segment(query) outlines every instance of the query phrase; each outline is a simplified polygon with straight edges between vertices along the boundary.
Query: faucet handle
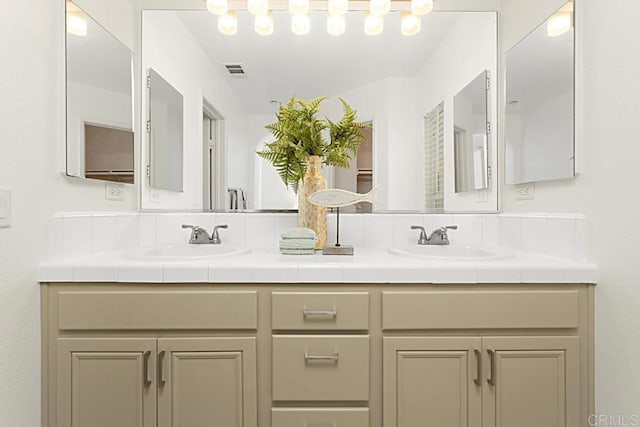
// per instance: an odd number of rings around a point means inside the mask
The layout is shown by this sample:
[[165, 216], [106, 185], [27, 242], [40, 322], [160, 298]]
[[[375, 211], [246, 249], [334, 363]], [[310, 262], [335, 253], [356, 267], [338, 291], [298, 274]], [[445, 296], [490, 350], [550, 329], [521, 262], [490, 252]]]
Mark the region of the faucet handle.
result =
[[212, 233], [211, 242], [213, 244], [220, 244], [221, 242], [220, 235], [219, 237], [218, 229], [227, 229], [228, 225], [226, 224], [222, 224], [224, 225], [219, 225], [215, 226]]
[[458, 228], [458, 226], [456, 225], [453, 225], [449, 226], [445, 226], [441, 227], [442, 231], [446, 232], [446, 230], [457, 230]]
[[200, 228], [199, 226], [195, 225], [182, 224], [181, 227], [183, 229], [191, 229], [195, 231], [195, 230]]
[[425, 230], [423, 226], [416, 225], [412, 225], [410, 228], [413, 230], [421, 230], [420, 236], [418, 239], [418, 244], [421, 245], [426, 245], [428, 241], [428, 239]]

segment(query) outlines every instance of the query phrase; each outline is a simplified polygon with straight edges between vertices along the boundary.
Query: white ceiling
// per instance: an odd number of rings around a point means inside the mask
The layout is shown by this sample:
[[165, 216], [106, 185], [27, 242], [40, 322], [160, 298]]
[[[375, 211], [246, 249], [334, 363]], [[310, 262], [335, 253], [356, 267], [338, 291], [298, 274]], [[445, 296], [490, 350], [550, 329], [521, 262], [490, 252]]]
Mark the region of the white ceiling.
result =
[[[287, 101], [294, 93], [297, 97], [308, 98], [323, 95], [335, 95], [370, 82], [390, 77], [415, 76], [455, 22], [460, 18], [463, 13], [451, 12], [434, 12], [422, 18], [422, 32], [410, 38], [400, 34], [400, 13], [390, 13], [385, 18], [383, 34], [376, 36], [366, 36], [363, 31], [364, 17], [363, 12], [350, 12], [347, 16], [346, 32], [340, 36], [329, 35], [326, 31], [326, 18], [324, 12], [312, 12], [311, 17], [311, 32], [304, 36], [294, 35], [290, 29], [290, 15], [285, 12], [274, 12], [275, 29], [273, 34], [265, 37], [256, 34], [253, 28], [253, 17], [247, 12], [238, 12], [239, 30], [235, 36], [225, 36], [217, 31], [217, 18], [206, 11], [165, 11], [153, 13], [176, 13], [235, 92], [249, 114], [269, 114], [274, 112], [270, 100]], [[248, 75], [242, 78], [233, 78], [227, 75], [223, 63], [242, 63]]]
[[67, 73], [68, 80], [78, 83], [128, 95], [132, 95], [131, 86], [132, 69], [131, 64], [131, 51], [121, 42], [91, 18], [87, 16], [87, 35], [83, 37], [67, 33], [66, 37]]

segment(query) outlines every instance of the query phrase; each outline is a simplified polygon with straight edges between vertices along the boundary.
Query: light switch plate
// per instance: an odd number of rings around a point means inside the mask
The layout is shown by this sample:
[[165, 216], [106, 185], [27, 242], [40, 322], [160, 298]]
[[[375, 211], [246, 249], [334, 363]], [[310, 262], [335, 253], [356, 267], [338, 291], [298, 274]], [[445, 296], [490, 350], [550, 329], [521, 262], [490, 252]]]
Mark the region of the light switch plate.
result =
[[5, 228], [11, 226], [11, 190], [8, 188], [0, 188], [0, 228]]
[[124, 184], [117, 183], [111, 182], [105, 182], [105, 200], [120, 201], [124, 200]]
[[516, 185], [516, 200], [535, 200], [535, 183], [524, 183]]

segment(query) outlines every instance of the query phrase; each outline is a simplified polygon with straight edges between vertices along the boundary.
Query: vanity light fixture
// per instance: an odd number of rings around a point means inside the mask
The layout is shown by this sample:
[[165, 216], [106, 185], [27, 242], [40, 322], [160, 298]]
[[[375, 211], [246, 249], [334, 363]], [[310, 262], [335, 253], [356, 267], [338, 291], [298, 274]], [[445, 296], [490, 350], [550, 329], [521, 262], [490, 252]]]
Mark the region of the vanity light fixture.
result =
[[421, 29], [421, 21], [420, 17], [414, 15], [408, 12], [403, 12], [401, 19], [401, 31], [402, 35], [407, 36], [411, 36], [415, 35], [419, 33]]
[[369, 10], [372, 15], [381, 16], [386, 14], [390, 11], [391, 7], [391, 0], [370, 0], [370, 8]]
[[380, 34], [383, 30], [384, 26], [384, 20], [383, 16], [375, 15], [370, 13], [366, 13], [365, 15], [364, 30], [366, 34], [371, 36]]
[[310, 30], [310, 17], [306, 14], [300, 14], [296, 15], [293, 15], [291, 21], [291, 29], [294, 34], [299, 35], [306, 35]]
[[83, 11], [76, 5], [70, 1], [66, 1], [66, 29], [68, 33], [78, 36], [83, 37], [87, 35], [87, 18]]
[[349, 9], [349, 0], [328, 0], [327, 6], [329, 15], [343, 15], [347, 13]]
[[346, 21], [344, 15], [339, 14], [335, 15], [329, 14], [327, 17], [327, 32], [332, 35], [340, 35], [344, 33], [346, 28]]
[[248, 0], [247, 7], [248, 11], [252, 14], [256, 16], [260, 16], [265, 15], [269, 12], [269, 4], [268, 0]]
[[309, 10], [309, 0], [289, 0], [288, 6], [289, 8], [289, 12], [293, 15], [304, 15], [308, 14]]
[[426, 14], [432, 11], [434, 4], [434, 0], [411, 0], [411, 14], [415, 16], [421, 16]]
[[207, 0], [207, 9], [213, 14], [219, 16], [226, 15], [228, 12], [228, 0]]
[[273, 19], [272, 12], [268, 11], [267, 13], [260, 15], [256, 15], [254, 19], [254, 28], [257, 34], [264, 36], [272, 35], [274, 28], [274, 23]]
[[82, 12], [68, 12], [66, 16], [66, 24], [67, 32], [73, 35], [83, 37], [87, 35], [87, 19]]
[[230, 11], [226, 14], [218, 17], [218, 29], [222, 34], [227, 35], [234, 35], [237, 33], [238, 27], [237, 15], [236, 11]]
[[550, 37], [554, 37], [562, 35], [570, 31], [573, 25], [573, 2], [569, 2], [560, 9], [552, 16], [548, 19], [547, 24], [547, 35]]

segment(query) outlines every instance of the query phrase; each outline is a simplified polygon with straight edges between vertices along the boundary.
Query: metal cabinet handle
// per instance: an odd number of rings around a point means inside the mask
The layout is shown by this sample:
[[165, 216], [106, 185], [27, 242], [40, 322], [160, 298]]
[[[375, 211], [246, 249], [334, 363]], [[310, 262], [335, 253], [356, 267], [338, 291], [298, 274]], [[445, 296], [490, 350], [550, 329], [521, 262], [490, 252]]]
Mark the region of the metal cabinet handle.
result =
[[476, 358], [476, 364], [477, 362], [476, 369], [476, 377], [473, 381], [476, 386], [480, 386], [481, 384], [481, 368], [482, 364], [481, 363], [481, 351], [477, 349], [474, 349], [474, 353]]
[[159, 353], [158, 357], [159, 375], [159, 386], [164, 386], [166, 382], [166, 380], [164, 377], [164, 360], [165, 352], [164, 350]]
[[305, 362], [320, 361], [324, 361], [337, 363], [339, 359], [339, 354], [335, 353], [331, 355], [311, 355], [307, 353], [305, 353], [304, 358]]
[[336, 309], [332, 310], [310, 310], [304, 309], [303, 312], [303, 316], [304, 318], [313, 317], [325, 317], [334, 318], [334, 320], [337, 316], [337, 311]]
[[151, 351], [145, 351], [143, 354], [143, 381], [144, 387], [148, 387], [152, 384], [152, 380], [149, 376], [149, 361], [151, 353]]
[[488, 379], [487, 380], [488, 384], [495, 387], [496, 377], [495, 352], [492, 350], [488, 349], [487, 352], [490, 358], [490, 375]]

